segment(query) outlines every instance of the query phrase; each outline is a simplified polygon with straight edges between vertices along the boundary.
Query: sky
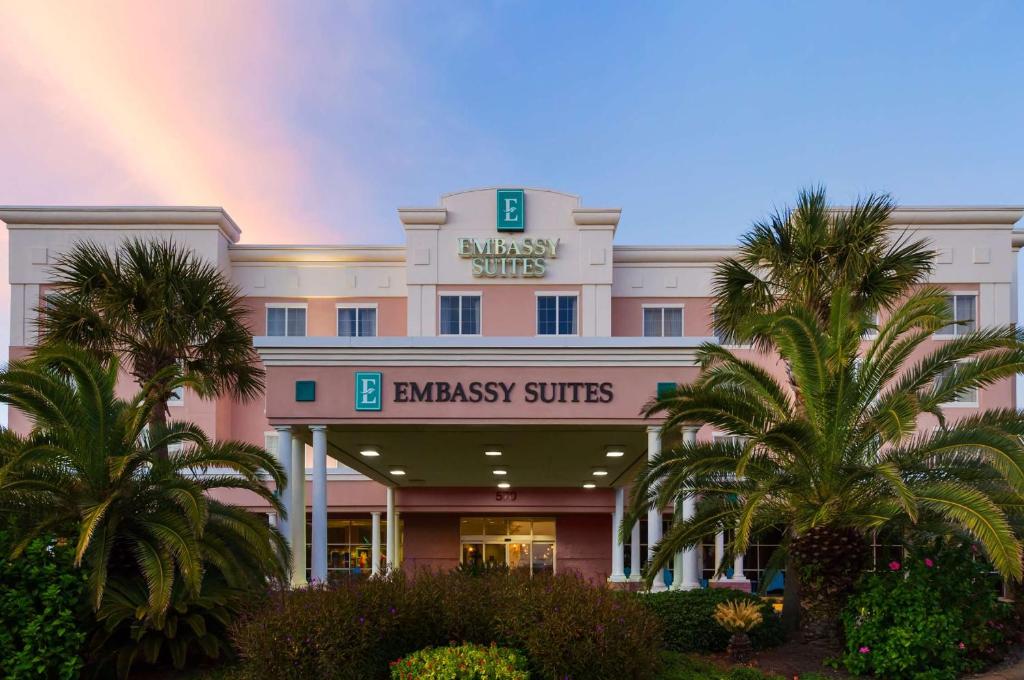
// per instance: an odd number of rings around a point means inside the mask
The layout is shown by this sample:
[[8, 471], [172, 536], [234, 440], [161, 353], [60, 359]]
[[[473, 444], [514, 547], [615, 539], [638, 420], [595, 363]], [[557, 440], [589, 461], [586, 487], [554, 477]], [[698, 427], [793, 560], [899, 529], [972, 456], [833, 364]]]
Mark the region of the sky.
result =
[[[500, 185], [549, 187], [580, 195], [587, 207], [623, 207], [617, 243], [727, 244], [774, 208], [792, 201], [800, 187], [822, 183], [839, 204], [871, 191], [891, 192], [903, 204], [1024, 204], [1024, 2], [518, 2], [284, 2], [177, 0], [173, 3], [0, 1], [0, 204], [174, 204], [223, 206], [243, 229], [243, 243], [401, 243], [397, 206], [436, 204], [440, 194], [473, 187]], [[0, 349], [8, 345], [9, 290], [0, 288]], [[0, 277], [7, 280], [6, 230], [0, 230]]]

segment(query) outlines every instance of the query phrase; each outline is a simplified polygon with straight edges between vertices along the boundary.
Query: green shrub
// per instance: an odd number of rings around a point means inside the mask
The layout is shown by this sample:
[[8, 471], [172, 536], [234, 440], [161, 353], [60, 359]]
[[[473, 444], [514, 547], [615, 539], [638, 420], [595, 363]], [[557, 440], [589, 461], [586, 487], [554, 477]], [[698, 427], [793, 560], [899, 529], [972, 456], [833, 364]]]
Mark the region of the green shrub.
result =
[[[715, 608], [720, 603], [743, 599], [762, 601], [756, 595], [728, 589], [702, 589], [690, 591], [670, 591], [658, 593], [645, 593], [638, 595], [641, 602], [659, 618], [666, 649], [681, 652], [716, 652], [725, 650], [729, 642], [730, 634], [714, 621]], [[779, 618], [768, 603], [762, 602], [763, 623], [752, 630], [749, 635], [755, 648], [761, 649], [781, 644], [786, 638]]]
[[86, 636], [88, 613], [84, 606], [85, 575], [74, 567], [70, 549], [42, 539], [32, 541], [22, 555], [15, 559], [7, 559], [11, 546], [4, 534], [0, 533], [0, 648], [0, 677], [15, 680], [26, 678], [53, 678], [68, 679], [78, 677], [82, 665], [81, 652]]
[[841, 661], [847, 670], [857, 675], [870, 674], [897, 680], [905, 678], [914, 680], [954, 678], [961, 672], [978, 670], [1004, 655], [1010, 640], [1010, 607], [997, 601], [997, 586], [983, 561], [973, 554], [970, 546], [945, 547], [937, 545], [928, 550], [916, 550], [909, 553], [903, 562], [894, 561], [862, 579], [856, 594], [851, 598], [842, 615], [846, 645]]
[[273, 593], [266, 604], [247, 613], [233, 628], [233, 638], [242, 661], [240, 674], [249, 680], [289, 678], [387, 678], [389, 662], [426, 647], [441, 647], [451, 643], [495, 644], [523, 652], [535, 676], [599, 680], [606, 679], [649, 678], [655, 675], [659, 662], [660, 639], [656, 620], [630, 595], [592, 586], [574, 575], [531, 577], [518, 573], [446, 574], [423, 572], [413, 578], [400, 574], [387, 578], [343, 582], [327, 587]]
[[529, 680], [529, 674], [524, 657], [511, 650], [500, 648], [495, 645], [466, 645], [424, 649], [391, 663], [391, 680]]
[[724, 669], [700, 657], [690, 656], [676, 652], [667, 651], [663, 653], [663, 671], [656, 677], [660, 680], [783, 680], [778, 676], [769, 676], [754, 668], [740, 667], [729, 669]]

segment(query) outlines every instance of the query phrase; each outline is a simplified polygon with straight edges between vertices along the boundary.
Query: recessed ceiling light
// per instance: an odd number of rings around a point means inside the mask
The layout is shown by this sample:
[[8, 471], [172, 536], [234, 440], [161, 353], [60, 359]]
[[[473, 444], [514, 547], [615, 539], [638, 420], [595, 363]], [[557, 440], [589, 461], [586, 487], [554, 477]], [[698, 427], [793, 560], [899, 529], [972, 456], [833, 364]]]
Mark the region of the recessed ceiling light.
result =
[[583, 484], [583, 488], [586, 489], [592, 489], [596, 487], [596, 484], [592, 483], [593, 482], [588, 482]]
[[502, 482], [498, 483], [497, 487], [501, 489], [507, 489], [511, 487], [510, 483], [506, 482]]
[[394, 468], [389, 470], [390, 474], [398, 476], [405, 475], [406, 473], [405, 469], [399, 468]]
[[360, 455], [367, 457], [376, 457], [380, 455], [379, 451], [374, 448], [365, 447], [360, 450]]
[[610, 458], [616, 458], [624, 456], [624, 452], [623, 447], [617, 446], [611, 446], [606, 449], [606, 456]]
[[494, 447], [489, 447], [484, 450], [485, 456], [502, 456], [502, 451]]
[[501, 468], [497, 468], [493, 470], [492, 469], [492, 474], [500, 476], [506, 475], [507, 474], [507, 470]]
[[592, 473], [594, 477], [595, 476], [599, 477], [608, 475], [608, 471], [603, 469], [595, 469]]

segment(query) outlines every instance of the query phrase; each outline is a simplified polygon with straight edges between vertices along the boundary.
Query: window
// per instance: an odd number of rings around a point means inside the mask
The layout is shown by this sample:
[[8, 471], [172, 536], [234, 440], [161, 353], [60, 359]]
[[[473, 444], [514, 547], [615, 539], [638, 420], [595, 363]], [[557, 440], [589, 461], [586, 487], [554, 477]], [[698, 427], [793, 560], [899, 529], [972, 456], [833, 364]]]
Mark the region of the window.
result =
[[[329, 518], [327, 532], [328, 580], [333, 580], [346, 575], [370, 574], [373, 566], [372, 547], [372, 519], [339, 519]], [[386, 556], [386, 521], [382, 518], [380, 525], [380, 562], [382, 566]], [[307, 542], [307, 578], [311, 577], [311, 538]], [[307, 537], [312, 537], [312, 524], [307, 520]], [[401, 523], [399, 527], [401, 533]]]
[[472, 295], [440, 295], [440, 335], [480, 335], [481, 323], [481, 299], [479, 294]]
[[577, 297], [573, 295], [538, 295], [537, 300], [537, 335], [577, 335], [576, 309]]
[[683, 307], [643, 307], [643, 337], [683, 337]]
[[180, 386], [173, 389], [170, 397], [167, 401], [167, 406], [182, 406], [184, 398], [184, 388]]
[[[640, 563], [638, 568], [642, 571], [646, 566], [649, 558], [648, 521], [647, 515], [643, 515], [638, 522], [639, 528], [639, 545]], [[632, 577], [633, 566], [630, 562], [632, 553], [632, 533], [626, 537], [624, 544], [625, 565], [624, 569], [628, 576]], [[671, 585], [674, 578], [674, 561], [671, 561], [661, 572], [667, 585]], [[663, 515], [662, 520], [662, 536], [666, 536], [671, 526], [671, 516]]]
[[339, 305], [337, 309], [337, 334], [341, 337], [375, 337], [377, 333], [377, 309], [375, 305]]
[[878, 337], [878, 328], [880, 324], [880, 316], [877, 310], [869, 314], [869, 323], [874, 327], [866, 328], [863, 334], [863, 339], [874, 339]]
[[[978, 407], [978, 389], [975, 387], [960, 391], [949, 401], [942, 405], [946, 407]], [[941, 373], [936, 381], [940, 384], [948, 379], [954, 369], [950, 368]]]
[[[765, 577], [768, 564], [782, 541], [782, 533], [775, 529], [768, 529], [760, 534], [752, 536], [744, 557], [743, 574], [751, 583], [754, 592], [761, 588], [761, 580]], [[713, 581], [715, 570], [715, 535], [704, 536], [700, 550], [701, 560], [701, 579], [708, 582]], [[768, 594], [779, 594], [784, 586], [784, 570], [778, 570], [764, 588]], [[733, 565], [729, 564], [726, 569], [726, 577], [734, 576]], [[728, 532], [725, 537], [726, 543], [733, 537]]]
[[752, 345], [739, 343], [732, 335], [720, 333], [714, 329], [715, 314], [712, 310], [712, 327], [711, 331], [719, 345], [740, 348], [748, 348]]
[[306, 335], [306, 305], [275, 305], [267, 307], [267, 336], [294, 336], [301, 337]]
[[946, 337], [954, 337], [973, 332], [976, 328], [976, 294], [954, 294], [946, 296], [948, 310], [950, 315], [956, 323], [945, 326], [937, 332], [935, 336]]
[[520, 518], [470, 517], [460, 519], [460, 560], [462, 564], [480, 567], [503, 567], [527, 571], [531, 574], [554, 573], [556, 549], [555, 536], [555, 520], [548, 518]]

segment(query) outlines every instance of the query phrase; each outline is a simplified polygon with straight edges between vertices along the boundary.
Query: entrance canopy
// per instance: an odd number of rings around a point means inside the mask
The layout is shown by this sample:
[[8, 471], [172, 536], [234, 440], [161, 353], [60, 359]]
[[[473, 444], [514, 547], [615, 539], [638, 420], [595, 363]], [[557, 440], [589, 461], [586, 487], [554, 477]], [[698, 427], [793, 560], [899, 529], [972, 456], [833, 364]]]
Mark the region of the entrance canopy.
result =
[[428, 337], [412, 338], [260, 337], [254, 343], [267, 368], [267, 416], [273, 426], [291, 426], [299, 438], [308, 439], [303, 426], [326, 426], [328, 455], [390, 487], [493, 487], [504, 481], [512, 487], [576, 487], [592, 484], [601, 489], [624, 484], [647, 450], [647, 429], [659, 423], [643, 417], [643, 409], [664, 385], [672, 385], [695, 378], [694, 351], [703, 338], [489, 338]]

